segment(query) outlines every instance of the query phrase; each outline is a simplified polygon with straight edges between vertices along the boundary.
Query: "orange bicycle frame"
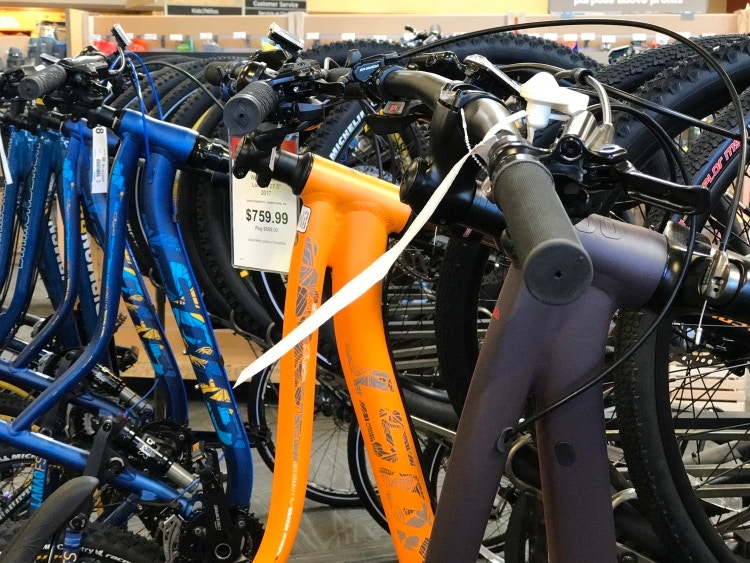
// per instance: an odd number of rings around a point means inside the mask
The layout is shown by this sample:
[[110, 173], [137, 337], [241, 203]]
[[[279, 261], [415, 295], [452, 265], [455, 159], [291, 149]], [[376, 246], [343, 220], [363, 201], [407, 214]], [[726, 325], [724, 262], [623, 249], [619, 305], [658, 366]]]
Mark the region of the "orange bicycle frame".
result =
[[[381, 308], [381, 284], [377, 284], [334, 317], [337, 345], [353, 407], [360, 425], [399, 561], [423, 561], [433, 523], [433, 512], [420, 465], [418, 452], [400, 394], [386, 341]], [[410, 208], [398, 200], [398, 186], [319, 157], [313, 157], [311, 168], [302, 192], [303, 212], [308, 218], [298, 225], [287, 286], [284, 334], [288, 334], [320, 306], [326, 269], [330, 268], [335, 292], [385, 252], [389, 234], [402, 231], [409, 219]], [[281, 379], [280, 383], [274, 476], [267, 527], [257, 557], [259, 561], [285, 560], [289, 557], [302, 513], [309, 468], [314, 410], [317, 339], [317, 331], [301, 342], [280, 360]]]

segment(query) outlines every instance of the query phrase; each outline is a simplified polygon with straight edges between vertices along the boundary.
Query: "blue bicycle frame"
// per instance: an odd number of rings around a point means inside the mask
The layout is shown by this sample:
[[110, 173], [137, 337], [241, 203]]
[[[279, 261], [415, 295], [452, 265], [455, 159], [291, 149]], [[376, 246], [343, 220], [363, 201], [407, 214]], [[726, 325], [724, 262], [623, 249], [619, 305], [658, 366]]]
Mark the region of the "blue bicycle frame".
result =
[[[249, 504], [252, 485], [250, 445], [240, 419], [236, 402], [208, 318], [185, 253], [178, 227], [173, 220], [172, 188], [177, 168], [186, 165], [197, 137], [193, 131], [154, 120], [126, 110], [117, 124], [117, 133], [122, 141], [111, 174], [109, 195], [95, 196], [93, 200], [106, 198], [106, 241], [101, 303], [95, 337], [77, 360], [49, 386], [12, 422], [0, 422], [0, 440], [75, 469], [84, 470], [88, 452], [55, 441], [30, 431], [31, 425], [71, 391], [95, 364], [113, 332], [125, 261], [125, 226], [127, 190], [134, 182], [139, 158], [145, 153], [151, 165], [143, 184], [141, 208], [156, 262], [208, 409], [224, 448], [229, 477], [228, 494], [232, 506], [245, 507]], [[183, 513], [189, 513], [189, 503], [173, 489], [156, 480], [127, 468], [111, 480], [117, 485], [134, 492], [143, 492], [146, 499], [166, 501], [178, 499]], [[0, 372], [7, 372], [11, 379], [23, 384], [39, 374], [27, 369], [17, 369], [0, 361]]]

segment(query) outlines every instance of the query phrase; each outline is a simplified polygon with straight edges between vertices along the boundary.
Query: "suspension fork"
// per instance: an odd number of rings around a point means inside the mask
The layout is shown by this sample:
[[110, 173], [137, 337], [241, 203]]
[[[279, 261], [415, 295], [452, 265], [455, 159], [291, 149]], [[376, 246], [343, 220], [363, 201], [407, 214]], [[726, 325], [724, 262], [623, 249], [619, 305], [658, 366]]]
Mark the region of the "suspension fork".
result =
[[[354, 409], [363, 431], [369, 457], [390, 527], [394, 545], [400, 561], [421, 561], [424, 556], [433, 516], [411, 428], [404, 409], [385, 339], [381, 307], [381, 290], [378, 284], [334, 318], [338, 346]], [[334, 291], [338, 289], [368, 266], [385, 251], [389, 233], [403, 230], [411, 210], [398, 201], [398, 187], [373, 177], [363, 175], [324, 159], [314, 159], [302, 193], [303, 204], [309, 211], [309, 219], [304, 228], [298, 227], [288, 280], [284, 329], [285, 334], [305, 320], [321, 303], [326, 267], [332, 268]], [[265, 534], [258, 556], [259, 560], [284, 560], [289, 556], [302, 512], [309, 467], [314, 409], [317, 337], [316, 331], [282, 358], [275, 468], [270, 511]]]
[[[514, 266], [505, 280], [479, 356], [457, 432], [433, 530], [427, 561], [474, 561], [520, 417], [530, 397], [537, 413], [582, 386], [601, 370], [610, 320], [617, 307], [641, 307], [658, 290], [669, 261], [669, 250], [663, 234], [595, 216], [577, 225], [579, 238], [593, 260], [595, 275], [591, 288], [576, 302], [562, 306], [545, 305], [532, 298], [524, 286], [521, 272]], [[549, 559], [556, 561], [616, 561], [615, 538], [604, 427], [602, 388], [599, 384], [536, 422]]]

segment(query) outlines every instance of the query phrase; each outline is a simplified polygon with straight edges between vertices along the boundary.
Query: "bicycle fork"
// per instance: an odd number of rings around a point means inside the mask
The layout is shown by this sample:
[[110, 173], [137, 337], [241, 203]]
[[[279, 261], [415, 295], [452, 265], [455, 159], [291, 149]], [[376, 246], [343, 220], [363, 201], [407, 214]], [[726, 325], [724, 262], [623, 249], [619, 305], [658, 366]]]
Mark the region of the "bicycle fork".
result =
[[[381, 309], [381, 288], [376, 285], [334, 317], [338, 348], [356, 416], [362, 428], [369, 457], [391, 530], [394, 545], [400, 561], [422, 561], [427, 547], [433, 516], [411, 428], [403, 406], [385, 339]], [[303, 321], [320, 305], [326, 268], [331, 267], [334, 293], [385, 252], [388, 234], [403, 229], [411, 211], [398, 201], [398, 187], [386, 182], [378, 182], [335, 163], [314, 158], [303, 191], [303, 219], [298, 227], [288, 281], [284, 330], [286, 334]], [[282, 358], [275, 468], [269, 518], [257, 560], [285, 560], [289, 555], [302, 511], [309, 466], [314, 409], [317, 336], [316, 331]]]

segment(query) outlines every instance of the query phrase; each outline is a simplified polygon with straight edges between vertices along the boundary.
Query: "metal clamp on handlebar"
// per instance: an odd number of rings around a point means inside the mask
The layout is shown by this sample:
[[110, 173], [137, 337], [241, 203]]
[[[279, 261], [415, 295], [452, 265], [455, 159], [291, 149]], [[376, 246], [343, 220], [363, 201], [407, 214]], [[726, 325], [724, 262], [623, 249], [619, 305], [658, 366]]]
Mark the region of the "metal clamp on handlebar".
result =
[[261, 187], [266, 187], [273, 177], [289, 185], [294, 193], [300, 195], [311, 169], [313, 156], [311, 152], [298, 155], [275, 148], [271, 149], [260, 147], [255, 143], [255, 136], [251, 134], [243, 137], [237, 147], [235, 153], [235, 158], [232, 173], [236, 178], [243, 178], [251, 171], [257, 173], [256, 182]]

